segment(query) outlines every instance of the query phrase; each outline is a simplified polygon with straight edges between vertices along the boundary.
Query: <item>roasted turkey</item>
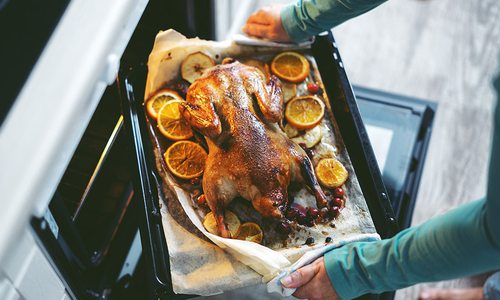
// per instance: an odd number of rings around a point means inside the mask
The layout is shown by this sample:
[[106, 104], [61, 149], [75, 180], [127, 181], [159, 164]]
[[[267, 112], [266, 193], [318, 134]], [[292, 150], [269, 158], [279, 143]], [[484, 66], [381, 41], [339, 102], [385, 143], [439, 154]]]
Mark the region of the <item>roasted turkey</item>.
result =
[[325, 207], [327, 203], [326, 197], [318, 183], [310, 160], [302, 148], [287, 137], [276, 123], [283, 118], [284, 109], [280, 80], [272, 75], [267, 84], [263, 75], [256, 68], [245, 65], [231, 59], [225, 59], [222, 64], [209, 69], [191, 85], [181, 109], [184, 118], [197, 130], [206, 137], [209, 152], [205, 168], [202, 184], [208, 205], [215, 217], [220, 235], [224, 237], [231, 237], [224, 220], [224, 208], [236, 197], [240, 196], [250, 201], [255, 209], [264, 217], [282, 218], [288, 203], [288, 187], [291, 182], [297, 182], [305, 184], [315, 196], [318, 208]]

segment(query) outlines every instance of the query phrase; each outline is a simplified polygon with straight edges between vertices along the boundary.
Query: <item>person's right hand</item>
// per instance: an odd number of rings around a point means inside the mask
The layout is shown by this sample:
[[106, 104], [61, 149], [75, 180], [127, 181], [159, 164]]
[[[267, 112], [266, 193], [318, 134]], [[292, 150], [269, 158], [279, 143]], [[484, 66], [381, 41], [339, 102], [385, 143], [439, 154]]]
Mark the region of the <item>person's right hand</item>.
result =
[[287, 34], [282, 25], [280, 14], [281, 8], [284, 6], [280, 5], [276, 5], [272, 6], [267, 6], [260, 9], [251, 15], [242, 29], [244, 33], [248, 34], [248, 35], [271, 40], [279, 42], [289, 42], [291, 41]]
[[293, 294], [296, 298], [302, 299], [319, 300], [340, 300], [339, 297], [331, 283], [326, 271], [324, 263], [324, 258], [320, 257], [314, 261], [314, 262], [299, 269], [294, 272], [287, 277], [281, 280], [284, 287], [289, 288], [298, 288]]

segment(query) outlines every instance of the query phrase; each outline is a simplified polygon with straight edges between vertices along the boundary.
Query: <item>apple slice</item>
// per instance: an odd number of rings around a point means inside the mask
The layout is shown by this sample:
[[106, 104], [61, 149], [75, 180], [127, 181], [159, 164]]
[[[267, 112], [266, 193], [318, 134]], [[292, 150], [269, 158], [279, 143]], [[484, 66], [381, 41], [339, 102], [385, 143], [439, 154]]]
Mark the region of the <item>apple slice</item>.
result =
[[203, 72], [210, 67], [215, 66], [215, 62], [212, 58], [205, 54], [201, 52], [196, 52], [187, 56], [183, 61], [181, 65], [181, 74], [182, 78], [191, 83], [192, 83], [197, 79], [202, 76]]

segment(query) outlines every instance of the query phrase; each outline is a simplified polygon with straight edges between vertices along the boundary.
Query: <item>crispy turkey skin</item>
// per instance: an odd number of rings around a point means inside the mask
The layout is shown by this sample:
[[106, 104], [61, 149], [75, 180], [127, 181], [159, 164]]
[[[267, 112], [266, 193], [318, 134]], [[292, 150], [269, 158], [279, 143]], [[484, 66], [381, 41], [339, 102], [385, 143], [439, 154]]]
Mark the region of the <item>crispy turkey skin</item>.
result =
[[184, 117], [192, 126], [206, 137], [209, 150], [202, 183], [208, 206], [214, 214], [221, 237], [231, 237], [224, 220], [224, 209], [235, 197], [240, 196], [250, 201], [255, 209], [265, 217], [282, 218], [288, 202], [288, 186], [292, 181], [303, 183], [309, 188], [316, 198], [318, 209], [327, 205], [326, 198], [318, 183], [310, 160], [302, 148], [288, 138], [275, 123], [283, 119], [284, 107], [280, 81], [273, 75], [267, 84], [258, 69], [240, 63], [231, 59], [225, 59], [222, 64], [209, 69], [190, 86], [181, 110]]

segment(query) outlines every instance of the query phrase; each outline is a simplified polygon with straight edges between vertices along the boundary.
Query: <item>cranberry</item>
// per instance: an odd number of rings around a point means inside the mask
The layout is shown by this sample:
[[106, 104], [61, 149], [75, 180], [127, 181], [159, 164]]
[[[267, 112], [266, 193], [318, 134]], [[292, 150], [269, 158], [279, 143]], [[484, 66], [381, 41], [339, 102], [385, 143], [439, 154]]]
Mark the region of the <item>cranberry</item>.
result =
[[307, 84], [307, 88], [309, 92], [309, 93], [313, 94], [317, 94], [319, 91], [319, 86], [315, 83], [309, 83]]
[[189, 86], [184, 83], [180, 82], [176, 84], [174, 88], [183, 96], [185, 96], [187, 93], [188, 87]]
[[308, 220], [308, 219], [305, 213], [301, 211], [299, 211], [297, 215], [297, 222], [301, 225], [306, 225]]
[[306, 239], [305, 244], [308, 245], [315, 243], [314, 242], [314, 238], [310, 237]]
[[340, 198], [342, 198], [344, 195], [345, 194], [343, 189], [340, 187], [339, 187], [335, 189], [334, 192], [334, 196]]
[[339, 208], [343, 207], [343, 199], [336, 197], [332, 202], [332, 206], [338, 206]]
[[292, 221], [296, 220], [299, 211], [298, 210], [298, 209], [294, 207], [289, 207], [285, 214], [286, 218]]
[[319, 210], [315, 208], [311, 207], [310, 206], [307, 210], [307, 216], [312, 219], [316, 219], [319, 215]]
[[206, 202], [206, 198], [204, 194], [200, 195], [197, 199], [198, 206], [199, 205], [204, 205]]
[[305, 216], [306, 212], [306, 208], [303, 206], [299, 204], [295, 203], [294, 203], [290, 206], [295, 209], [299, 212], [303, 213]]
[[323, 207], [323, 209], [322, 207], [319, 213], [321, 217], [321, 218], [326, 219], [328, 218], [329, 214], [329, 209], [327, 207]]
[[337, 217], [339, 213], [340, 210], [338, 206], [332, 206], [329, 211], [329, 215], [332, 219]]
[[285, 234], [289, 234], [291, 231], [291, 227], [289, 223], [287, 222], [282, 222], [278, 224], [277, 229], [280, 232]]
[[308, 218], [306, 218], [304, 225], [308, 227], [313, 227], [315, 224], [314, 219]]

